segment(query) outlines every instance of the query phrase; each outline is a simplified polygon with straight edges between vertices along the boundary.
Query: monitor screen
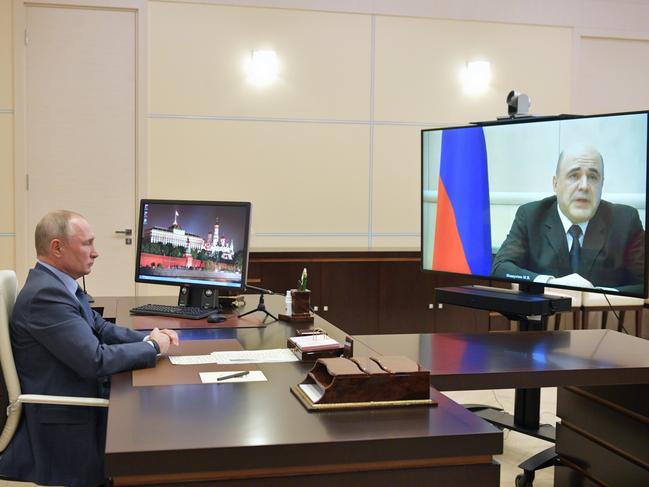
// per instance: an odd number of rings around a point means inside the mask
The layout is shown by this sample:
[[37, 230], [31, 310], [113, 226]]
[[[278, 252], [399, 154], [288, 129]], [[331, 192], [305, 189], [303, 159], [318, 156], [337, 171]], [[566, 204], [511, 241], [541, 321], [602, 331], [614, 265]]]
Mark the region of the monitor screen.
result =
[[251, 204], [246, 202], [172, 201], [168, 200], [142, 200], [140, 204], [138, 246], [135, 280], [139, 282], [173, 285], [189, 285], [240, 290], [245, 286], [248, 257], [248, 242]]
[[421, 135], [422, 161], [422, 269], [521, 283], [536, 283], [551, 287], [596, 291], [646, 298], [647, 269], [645, 231], [647, 212], [648, 112], [635, 112], [582, 117], [566, 116], [424, 130]]

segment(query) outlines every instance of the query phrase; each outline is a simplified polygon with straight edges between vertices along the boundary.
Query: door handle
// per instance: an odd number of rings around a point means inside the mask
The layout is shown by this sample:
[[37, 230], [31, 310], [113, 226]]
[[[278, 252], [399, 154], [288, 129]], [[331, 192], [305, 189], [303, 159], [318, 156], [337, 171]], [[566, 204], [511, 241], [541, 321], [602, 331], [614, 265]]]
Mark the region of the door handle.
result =
[[132, 245], [132, 240], [131, 236], [132, 234], [132, 229], [128, 228], [124, 230], [119, 230], [115, 231], [115, 234], [124, 235], [125, 237], [125, 245]]

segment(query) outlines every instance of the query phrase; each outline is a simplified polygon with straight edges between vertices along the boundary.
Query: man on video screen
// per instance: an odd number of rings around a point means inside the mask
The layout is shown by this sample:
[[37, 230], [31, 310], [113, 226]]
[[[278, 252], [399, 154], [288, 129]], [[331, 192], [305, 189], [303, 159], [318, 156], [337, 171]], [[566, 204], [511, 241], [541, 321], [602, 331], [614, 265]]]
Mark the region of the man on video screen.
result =
[[611, 291], [617, 290], [639, 295], [643, 294], [644, 250], [644, 231], [636, 209], [629, 206], [602, 201], [601, 196], [604, 179], [604, 165], [602, 155], [594, 147], [581, 145], [569, 148], [560, 154], [553, 180], [554, 196], [523, 205], [518, 210], [508, 235], [494, 259], [492, 270], [492, 275], [532, 282], [587, 288], [607, 288]]

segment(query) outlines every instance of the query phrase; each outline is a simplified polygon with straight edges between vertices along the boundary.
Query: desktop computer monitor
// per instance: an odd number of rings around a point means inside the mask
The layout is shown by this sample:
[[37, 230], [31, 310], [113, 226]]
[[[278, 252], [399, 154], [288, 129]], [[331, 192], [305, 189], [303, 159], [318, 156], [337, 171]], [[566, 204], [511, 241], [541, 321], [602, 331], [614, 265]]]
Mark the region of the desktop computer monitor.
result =
[[218, 290], [242, 291], [245, 286], [248, 262], [248, 246], [251, 206], [250, 202], [219, 202], [145, 199], [140, 202], [135, 282], [180, 286], [179, 306], [199, 306], [205, 308], [218, 308]]

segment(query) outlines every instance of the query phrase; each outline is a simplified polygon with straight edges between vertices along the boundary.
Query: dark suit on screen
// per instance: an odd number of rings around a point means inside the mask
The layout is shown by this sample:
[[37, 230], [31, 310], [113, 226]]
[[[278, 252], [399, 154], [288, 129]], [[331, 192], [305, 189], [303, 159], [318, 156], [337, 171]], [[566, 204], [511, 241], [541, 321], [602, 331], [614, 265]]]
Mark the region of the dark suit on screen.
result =
[[[578, 273], [597, 287], [609, 287], [640, 295], [644, 287], [644, 231], [636, 209], [629, 206], [601, 201], [596, 213], [589, 222], [584, 236]], [[494, 276], [510, 278], [531, 282], [539, 275], [548, 275], [559, 277], [572, 274], [565, 230], [559, 217], [556, 196], [522, 205], [517, 212], [509, 234], [494, 259], [492, 270]]]
[[[95, 312], [84, 314], [84, 307], [53, 272], [40, 264], [30, 271], [26, 284], [18, 295], [10, 322], [13, 353], [23, 393], [94, 397], [109, 397], [109, 375], [127, 370], [155, 366], [157, 352], [149, 343], [143, 342], [144, 334], [109, 323]], [[102, 483], [104, 476], [104, 457], [107, 408], [26, 404], [16, 434], [0, 459], [0, 474], [9, 478], [31, 481], [46, 485], [87, 486]]]

